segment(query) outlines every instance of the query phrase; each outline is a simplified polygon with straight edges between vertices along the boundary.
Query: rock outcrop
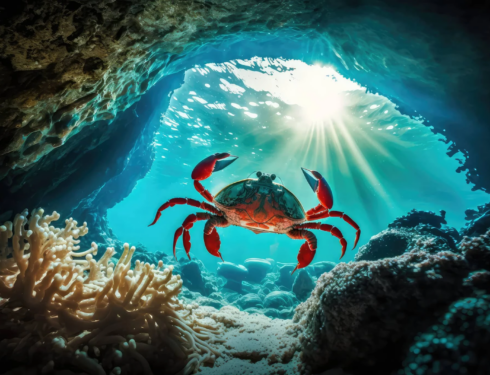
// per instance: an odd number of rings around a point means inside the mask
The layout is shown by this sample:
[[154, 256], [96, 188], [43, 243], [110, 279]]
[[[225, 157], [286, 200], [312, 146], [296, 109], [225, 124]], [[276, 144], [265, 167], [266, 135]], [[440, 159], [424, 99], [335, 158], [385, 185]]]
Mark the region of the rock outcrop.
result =
[[[430, 253], [417, 248], [400, 256], [374, 261], [361, 261], [339, 265], [330, 272], [320, 277], [310, 298], [297, 308], [294, 320], [302, 326], [301, 340], [305, 362], [314, 372], [339, 366], [353, 373], [364, 373], [368, 370], [389, 373], [398, 369], [406, 350], [415, 339], [416, 332], [424, 332], [446, 314], [451, 304], [473, 294], [477, 285], [486, 285], [486, 272], [473, 272], [490, 269], [490, 233], [479, 237], [464, 238], [459, 247], [460, 254], [444, 251]], [[478, 345], [479, 335], [468, 338], [476, 340], [472, 345]]]

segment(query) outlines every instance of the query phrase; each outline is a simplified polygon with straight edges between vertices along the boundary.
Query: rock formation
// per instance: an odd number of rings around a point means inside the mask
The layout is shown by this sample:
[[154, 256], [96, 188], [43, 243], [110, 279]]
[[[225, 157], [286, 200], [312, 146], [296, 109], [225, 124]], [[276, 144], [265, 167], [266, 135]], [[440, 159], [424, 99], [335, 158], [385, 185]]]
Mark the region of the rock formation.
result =
[[[490, 232], [483, 236], [471, 238], [465, 236], [458, 249], [461, 255], [449, 251], [429, 252], [416, 248], [400, 256], [374, 261], [360, 261], [339, 265], [330, 272], [321, 276], [310, 298], [297, 308], [294, 320], [303, 326], [301, 340], [304, 358], [309, 368], [318, 371], [339, 366], [354, 373], [364, 373], [368, 370], [383, 373], [390, 373], [397, 370], [408, 346], [414, 341], [416, 333], [428, 331], [431, 326], [444, 317], [451, 304], [472, 294], [488, 281], [487, 272], [473, 272], [490, 270]], [[485, 338], [477, 334], [467, 336], [471, 340], [470, 348], [478, 347]], [[418, 357], [412, 360], [422, 365], [425, 359]], [[477, 357], [476, 361], [485, 361], [485, 357]], [[485, 326], [481, 326], [482, 332], [487, 332]], [[447, 358], [441, 352], [442, 359]]]

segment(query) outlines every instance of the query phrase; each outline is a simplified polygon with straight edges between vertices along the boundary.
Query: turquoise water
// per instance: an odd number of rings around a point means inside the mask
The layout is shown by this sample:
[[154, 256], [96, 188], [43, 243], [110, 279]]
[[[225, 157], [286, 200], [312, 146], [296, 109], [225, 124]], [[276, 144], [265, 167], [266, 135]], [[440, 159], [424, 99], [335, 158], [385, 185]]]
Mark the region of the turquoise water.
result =
[[[156, 226], [148, 227], [160, 205], [172, 197], [187, 197], [203, 200], [193, 187], [190, 175], [194, 166], [205, 157], [217, 152], [229, 152], [240, 157], [237, 161], [202, 183], [215, 195], [223, 187], [258, 170], [278, 175], [285, 186], [297, 196], [306, 210], [317, 205], [318, 201], [304, 178], [301, 167], [319, 171], [327, 179], [334, 193], [334, 210], [344, 211], [360, 225], [362, 232], [358, 247], [366, 243], [370, 237], [386, 228], [391, 221], [413, 209], [438, 211], [445, 210], [448, 224], [458, 229], [464, 225], [464, 210], [488, 202], [488, 195], [480, 191], [472, 192], [463, 175], [456, 173], [462, 153], [449, 158], [443, 136], [434, 134], [418, 120], [401, 115], [386, 97], [369, 93], [354, 82], [345, 79], [328, 66], [308, 65], [300, 61], [256, 58], [247, 61], [237, 60], [221, 64], [198, 66], [186, 72], [184, 85], [173, 94], [168, 111], [164, 113], [155, 108], [155, 121], [160, 121], [161, 127], [154, 140], [156, 158], [151, 170], [126, 199], [108, 212], [109, 223], [120, 240], [134, 244], [139, 242], [151, 250], [171, 254], [174, 232], [188, 215], [197, 211], [195, 207], [177, 206], [165, 211]], [[240, 263], [251, 257], [272, 258], [279, 262], [296, 263], [296, 256], [302, 242], [277, 234], [256, 234], [243, 228], [231, 227], [218, 229], [221, 240], [221, 252], [225, 261]], [[220, 260], [207, 253], [203, 241], [203, 221], [191, 230], [191, 256], [201, 259], [208, 269], [214, 270]], [[314, 261], [339, 261], [340, 243], [328, 233], [316, 232], [319, 245]], [[340, 228], [348, 242], [349, 247], [342, 261], [352, 261], [357, 250], [351, 251], [356, 232], [347, 224], [335, 217], [322, 220]], [[176, 249], [178, 257], [186, 256], [180, 241]]]

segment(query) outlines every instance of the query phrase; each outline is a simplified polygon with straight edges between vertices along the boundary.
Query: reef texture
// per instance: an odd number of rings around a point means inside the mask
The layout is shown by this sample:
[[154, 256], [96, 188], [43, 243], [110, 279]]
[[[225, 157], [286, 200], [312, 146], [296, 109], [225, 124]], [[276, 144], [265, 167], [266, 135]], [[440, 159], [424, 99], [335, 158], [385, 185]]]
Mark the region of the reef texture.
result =
[[487, 355], [490, 341], [490, 296], [484, 295], [476, 297], [471, 297], [459, 300], [450, 306], [449, 310], [441, 320], [427, 331], [416, 337], [415, 344], [410, 348], [408, 357], [404, 360], [404, 368], [397, 373], [401, 375], [430, 375], [441, 374], [448, 375], [487, 374], [490, 368], [490, 359]]
[[[258, 30], [265, 25], [276, 27], [288, 21], [292, 24], [299, 23], [304, 6], [299, 2], [290, 2], [295, 7], [283, 7], [281, 1], [248, 3], [235, 0], [224, 5], [184, 0], [171, 4], [161, 0], [123, 2], [110, 0], [70, 2], [48, 0], [39, 2], [23, 2], [2, 9], [0, 20], [0, 123], [4, 130], [0, 143], [1, 162], [0, 177], [4, 177], [13, 168], [25, 168], [64, 143], [86, 126], [102, 120], [110, 120], [131, 105], [165, 74], [172, 73], [169, 64], [184, 54], [218, 37], [237, 32]], [[273, 20], [270, 14], [277, 14]]]
[[40, 209], [34, 211], [28, 220], [26, 211], [16, 216], [14, 220], [0, 227], [0, 303], [1, 321], [0, 362], [3, 373], [48, 373], [61, 370], [73, 370], [90, 374], [150, 374], [154, 373], [177, 374], [189, 374], [195, 372], [203, 362], [212, 364], [219, 353], [210, 344], [219, 332], [217, 328], [201, 321], [193, 312], [191, 307], [182, 305], [177, 298], [182, 286], [181, 278], [172, 274], [172, 266], [164, 268], [162, 260], [156, 265], [137, 261], [131, 270], [131, 258], [136, 249], [125, 244], [123, 254], [116, 261], [114, 248], [109, 248], [97, 262], [93, 257], [97, 252], [96, 244], [86, 251], [79, 251], [79, 238], [88, 232], [86, 224], [80, 226], [72, 219], [66, 220], [64, 228], [55, 228], [52, 223], [60, 218], [58, 214], [46, 215]]
[[[374, 261], [360, 261], [346, 264], [341, 263], [330, 272], [321, 276], [309, 299], [297, 308], [294, 320], [302, 326], [301, 342], [304, 360], [311, 370], [318, 371], [339, 366], [353, 373], [364, 373], [368, 370], [380, 373], [390, 373], [397, 370], [416, 334], [425, 331], [447, 312], [451, 304], [474, 293], [476, 286], [488, 282], [487, 272], [472, 272], [490, 269], [490, 232], [479, 237], [465, 237], [459, 246], [459, 254], [448, 251], [425, 251], [418, 247], [409, 252], [397, 257]], [[469, 346], [480, 345], [479, 336], [468, 334], [468, 340], [477, 340]], [[438, 245], [430, 242], [421, 245], [427, 250]], [[478, 357], [472, 361], [486, 360]]]

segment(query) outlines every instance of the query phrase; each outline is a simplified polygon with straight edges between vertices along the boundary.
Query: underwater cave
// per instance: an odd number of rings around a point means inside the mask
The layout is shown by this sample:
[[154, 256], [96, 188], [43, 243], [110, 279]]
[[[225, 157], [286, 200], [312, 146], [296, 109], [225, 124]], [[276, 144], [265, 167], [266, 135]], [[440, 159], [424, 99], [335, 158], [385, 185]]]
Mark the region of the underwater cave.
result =
[[485, 2], [356, 0], [352, 1], [261, 1], [114, 0], [22, 1], [0, 7], [0, 374], [238, 374], [409, 375], [490, 373], [490, 236], [489, 169], [490, 5]]

